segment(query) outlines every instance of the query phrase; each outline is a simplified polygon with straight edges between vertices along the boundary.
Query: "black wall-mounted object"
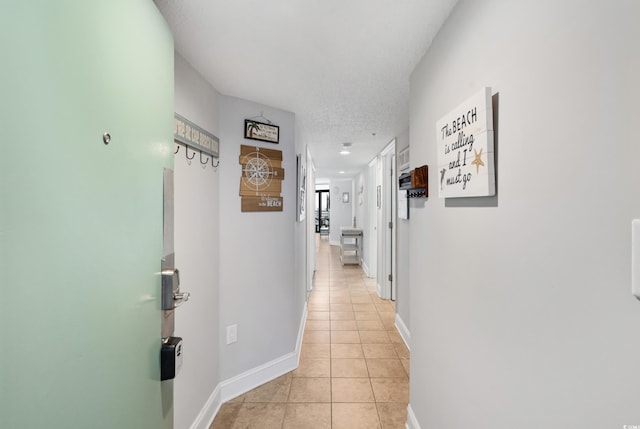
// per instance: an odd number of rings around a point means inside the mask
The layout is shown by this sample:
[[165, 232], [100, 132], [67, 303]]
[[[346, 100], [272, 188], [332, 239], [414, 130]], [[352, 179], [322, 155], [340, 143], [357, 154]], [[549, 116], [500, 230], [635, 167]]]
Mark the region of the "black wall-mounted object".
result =
[[399, 190], [407, 190], [407, 197], [409, 198], [428, 197], [428, 165], [424, 165], [415, 169], [403, 174], [399, 178]]
[[170, 337], [162, 341], [163, 343], [161, 349], [161, 381], [174, 379], [181, 367], [182, 363], [182, 338], [178, 337]]
[[399, 180], [399, 189], [402, 190], [407, 190], [411, 189], [411, 172], [407, 172], [400, 175]]

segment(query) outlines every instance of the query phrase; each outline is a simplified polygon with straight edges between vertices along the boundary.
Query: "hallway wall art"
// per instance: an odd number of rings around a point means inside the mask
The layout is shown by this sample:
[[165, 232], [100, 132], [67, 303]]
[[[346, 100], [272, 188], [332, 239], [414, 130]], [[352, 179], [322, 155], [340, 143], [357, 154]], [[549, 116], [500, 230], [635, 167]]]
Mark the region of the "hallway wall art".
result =
[[494, 149], [493, 130], [492, 96], [490, 87], [485, 87], [480, 91], [444, 116], [436, 123], [436, 139], [438, 151], [438, 185], [440, 198], [493, 196], [495, 191]]
[[296, 179], [297, 183], [297, 211], [298, 221], [301, 222], [305, 219], [306, 211], [306, 171], [301, 154], [297, 154], [296, 159], [297, 175]]
[[279, 143], [279, 126], [269, 123], [258, 122], [250, 119], [245, 119], [245, 131], [244, 138], [249, 139], [258, 140], [273, 143]]
[[242, 175], [240, 183], [241, 212], [272, 211], [283, 211], [282, 184], [284, 177], [284, 168], [282, 168], [282, 151], [251, 146], [241, 145], [241, 150], [239, 161], [242, 166]]

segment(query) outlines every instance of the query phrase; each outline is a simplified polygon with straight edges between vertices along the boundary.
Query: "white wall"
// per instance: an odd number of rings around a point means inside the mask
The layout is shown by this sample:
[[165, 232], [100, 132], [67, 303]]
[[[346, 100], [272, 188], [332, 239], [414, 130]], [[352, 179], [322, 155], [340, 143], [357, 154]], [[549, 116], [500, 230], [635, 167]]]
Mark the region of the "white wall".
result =
[[[331, 244], [336, 245], [340, 245], [341, 231], [341, 227], [352, 227], [353, 223], [353, 205], [352, 201], [353, 195], [353, 179], [330, 179], [330, 230], [329, 239]], [[342, 199], [344, 191], [349, 193], [349, 203], [343, 203]]]
[[[396, 284], [396, 311], [397, 315], [402, 321], [406, 328], [410, 328], [410, 295], [409, 266], [409, 250], [410, 220], [396, 219], [395, 222], [396, 226], [395, 231], [397, 240], [396, 243], [396, 277], [394, 280]], [[409, 146], [409, 130], [407, 129], [396, 137], [396, 154]], [[402, 172], [396, 169], [396, 176], [395, 186], [398, 186], [397, 178]]]
[[[174, 383], [174, 420], [176, 429], [190, 427], [220, 381], [218, 369], [219, 338], [219, 284], [218, 280], [219, 262], [219, 172], [210, 165], [203, 168], [197, 155], [191, 162], [186, 159], [183, 145], [175, 156], [175, 240], [176, 266], [180, 269], [181, 289], [191, 293], [191, 299], [175, 312], [175, 334], [184, 338], [184, 364]], [[215, 135], [219, 136], [217, 93], [179, 54], [175, 55], [175, 111]]]
[[[219, 169], [220, 185], [220, 328], [220, 376], [224, 381], [294, 351], [302, 312], [298, 289], [305, 285], [296, 283], [295, 265], [296, 257], [293, 250], [301, 248], [295, 242], [296, 230], [296, 174], [295, 119], [292, 113], [232, 97], [219, 96], [220, 119], [221, 163]], [[285, 173], [282, 189], [284, 207], [282, 212], [264, 212], [242, 213], [239, 190], [242, 171], [239, 162], [240, 148], [242, 144], [269, 148], [283, 151], [283, 165]], [[262, 114], [280, 127], [280, 144], [263, 143], [243, 138], [244, 120]], [[227, 325], [237, 324], [238, 342], [227, 346], [225, 332]]]
[[639, 1], [549, 1], [528, 2], [464, 0], [459, 3], [411, 77], [410, 136], [412, 165], [429, 164], [431, 184], [436, 182], [435, 122], [483, 86], [492, 86], [494, 94], [497, 156], [497, 196], [492, 198], [439, 200], [434, 192], [421, 210], [412, 208], [410, 225], [411, 339], [411, 427], [459, 429], [615, 428], [640, 424], [640, 378], [638, 374], [640, 303], [630, 295], [630, 221], [640, 215], [639, 180], [640, 152], [633, 126], [640, 115], [639, 92], [640, 61], [635, 42], [640, 40]]
[[[187, 162], [183, 146], [175, 157], [175, 235], [176, 263], [181, 271], [181, 287], [192, 294], [191, 300], [176, 311], [176, 334], [185, 338], [184, 366], [175, 381], [175, 428], [204, 427], [213, 416], [220, 401], [226, 399], [220, 389], [226, 385], [231, 393], [266, 381], [285, 367], [296, 363], [294, 356], [270, 371], [269, 367], [242, 379], [242, 375], [294, 353], [305, 306], [305, 285], [307, 277], [305, 251], [307, 247], [306, 222], [296, 223], [295, 194], [296, 180], [295, 154], [300, 152], [307, 163], [307, 147], [295, 141], [295, 119], [293, 114], [247, 101], [218, 94], [180, 55], [175, 55], [175, 111], [211, 132], [220, 138], [220, 167], [201, 166], [198, 156]], [[241, 213], [239, 191], [241, 170], [239, 156], [241, 144], [266, 147], [283, 151], [285, 174], [283, 183], [284, 211], [272, 213]], [[245, 119], [262, 114], [280, 126], [280, 143], [276, 145], [243, 139], [242, 129]], [[226, 345], [226, 325], [238, 324], [238, 343]]]

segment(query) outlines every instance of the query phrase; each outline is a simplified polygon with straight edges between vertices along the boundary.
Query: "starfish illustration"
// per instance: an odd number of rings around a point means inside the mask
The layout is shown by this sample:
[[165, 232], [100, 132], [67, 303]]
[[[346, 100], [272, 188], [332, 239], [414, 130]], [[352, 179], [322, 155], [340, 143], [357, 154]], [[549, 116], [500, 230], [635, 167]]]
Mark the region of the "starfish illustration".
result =
[[481, 148], [479, 153], [474, 150], [475, 158], [471, 163], [472, 165], [476, 165], [477, 173], [478, 175], [479, 168], [480, 166], [484, 166], [485, 165], [481, 159], [483, 148]]

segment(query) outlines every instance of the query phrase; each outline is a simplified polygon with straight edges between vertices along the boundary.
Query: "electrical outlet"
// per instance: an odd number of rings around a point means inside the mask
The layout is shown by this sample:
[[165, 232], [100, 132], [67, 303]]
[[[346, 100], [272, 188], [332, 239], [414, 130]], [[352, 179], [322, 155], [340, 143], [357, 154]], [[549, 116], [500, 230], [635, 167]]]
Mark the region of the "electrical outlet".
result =
[[226, 332], [227, 342], [226, 340], [227, 345], [237, 342], [237, 324], [233, 324], [235, 325], [230, 325], [226, 327]]

